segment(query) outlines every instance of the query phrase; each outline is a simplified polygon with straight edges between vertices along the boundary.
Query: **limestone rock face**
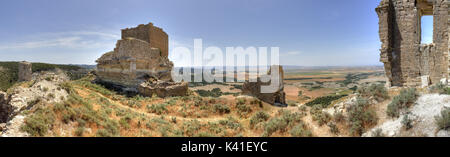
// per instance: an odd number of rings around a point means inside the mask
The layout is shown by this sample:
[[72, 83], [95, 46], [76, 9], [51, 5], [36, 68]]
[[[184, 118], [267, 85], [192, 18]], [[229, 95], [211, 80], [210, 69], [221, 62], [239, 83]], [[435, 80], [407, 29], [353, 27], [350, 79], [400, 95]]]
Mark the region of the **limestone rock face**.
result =
[[[422, 83], [424, 75], [428, 77], [431, 84], [438, 84], [442, 78], [448, 79], [449, 75], [449, 60], [448, 56], [449, 46], [449, 12], [448, 8], [449, 2], [446, 0], [382, 0], [376, 9], [379, 19], [379, 34], [382, 45], [380, 50], [381, 60], [384, 64], [385, 72], [388, 79], [387, 85], [392, 86], [402, 86], [419, 87], [426, 84]], [[421, 44], [421, 17], [425, 15], [432, 15], [434, 20], [433, 25], [433, 43], [429, 44]]]
[[24, 81], [30, 81], [32, 78], [32, 64], [28, 62], [24, 62], [26, 61], [22, 62], [19, 62], [18, 73], [18, 80], [19, 82]]
[[96, 73], [98, 81], [118, 85], [132, 89], [137, 89], [137, 87], [151, 77], [155, 77], [164, 81], [171, 81], [171, 72], [173, 64], [168, 58], [168, 48], [166, 47], [168, 44], [168, 38], [166, 33], [161, 29], [154, 26], [151, 23], [147, 25], [140, 25], [135, 28], [126, 29], [122, 30], [122, 39], [117, 42], [116, 47], [114, 51], [106, 53], [97, 60], [97, 69]]
[[139, 85], [138, 90], [141, 95], [150, 97], [154, 95], [155, 93], [158, 97], [162, 97], [162, 98], [166, 97], [183, 96], [187, 94], [188, 90], [188, 84], [187, 82], [183, 82], [179, 83], [173, 82], [164, 81], [158, 80], [160, 81], [146, 82], [145, 82]]
[[286, 106], [285, 94], [284, 89], [283, 78], [284, 80], [284, 72], [282, 66], [281, 66], [275, 65], [277, 66], [271, 66], [271, 68], [269, 72], [269, 76], [273, 69], [279, 69], [279, 73], [278, 77], [274, 78], [278, 80], [275, 81], [279, 83], [279, 84], [273, 87], [277, 89], [273, 90], [276, 91], [271, 93], [266, 93], [262, 92], [262, 86], [269, 86], [272, 82], [273, 80], [266, 82], [261, 81], [261, 78], [257, 78], [257, 81], [255, 82], [246, 81], [243, 85], [242, 90], [243, 94], [246, 94], [254, 96], [262, 101], [263, 101], [270, 104], [278, 106]]

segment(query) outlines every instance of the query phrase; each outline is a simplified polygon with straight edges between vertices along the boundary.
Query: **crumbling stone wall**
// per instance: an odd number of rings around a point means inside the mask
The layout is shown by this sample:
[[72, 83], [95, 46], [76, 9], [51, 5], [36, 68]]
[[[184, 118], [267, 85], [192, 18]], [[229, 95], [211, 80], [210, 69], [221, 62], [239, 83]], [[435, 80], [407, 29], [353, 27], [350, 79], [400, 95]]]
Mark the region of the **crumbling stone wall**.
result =
[[151, 47], [158, 48], [161, 52], [161, 56], [167, 58], [168, 56], [168, 37], [167, 33], [164, 32], [163, 29], [156, 27], [151, 23], [150, 23], [146, 25], [141, 24], [135, 28], [131, 28], [123, 29], [122, 32], [122, 39], [131, 38], [139, 39], [144, 41], [150, 44]]
[[[449, 66], [448, 61], [448, 46], [449, 42], [448, 35], [448, 4], [447, 0], [382, 0], [376, 10], [379, 17], [379, 33], [382, 44], [381, 48], [380, 61], [383, 62], [389, 86], [419, 86], [425, 81], [422, 81], [423, 76], [429, 76], [431, 84], [439, 83], [443, 78], [448, 79], [448, 70]], [[434, 18], [434, 26], [433, 43], [428, 45], [421, 45], [421, 17], [425, 15], [432, 15]]]
[[19, 62], [18, 69], [18, 80], [19, 82], [26, 81], [30, 81], [32, 78], [32, 64], [28, 62], [22, 61], [24, 62]]
[[269, 70], [268, 75], [271, 75], [271, 71], [275, 69], [278, 69], [278, 77], [275, 78], [278, 83], [278, 87], [276, 91], [272, 93], [262, 93], [261, 90], [262, 86], [267, 86], [271, 84], [272, 83], [271, 81], [267, 82], [263, 82], [260, 77], [258, 77], [256, 82], [250, 82], [248, 79], [243, 85], [242, 90], [243, 94], [251, 95], [254, 96], [262, 101], [273, 105], [280, 106], [287, 106], [286, 104], [284, 88], [284, 84], [283, 82], [284, 78], [284, 74], [283, 67], [278, 65], [272, 65]]

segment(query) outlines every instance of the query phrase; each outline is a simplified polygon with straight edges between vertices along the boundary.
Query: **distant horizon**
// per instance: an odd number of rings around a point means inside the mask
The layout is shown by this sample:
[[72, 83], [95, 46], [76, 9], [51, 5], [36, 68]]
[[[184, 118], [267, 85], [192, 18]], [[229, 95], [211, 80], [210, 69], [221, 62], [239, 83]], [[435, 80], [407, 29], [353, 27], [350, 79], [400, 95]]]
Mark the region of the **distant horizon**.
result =
[[[380, 64], [378, 65], [320, 65], [316, 66], [310, 65], [312, 66], [306, 65], [298, 65], [280, 64], [280, 65], [284, 67], [382, 67], [384, 66], [380, 61]], [[98, 64], [81, 64], [71, 63], [63, 64], [57, 63], [39, 62], [35, 62], [26, 60], [14, 61], [4, 61], [0, 60], [0, 62], [20, 62], [24, 61], [34, 63], [44, 63], [48, 64], [67, 65], [81, 65], [94, 66]], [[185, 67], [221, 67], [219, 66], [174, 66], [174, 68]], [[227, 66], [230, 67], [245, 67], [243, 66]], [[257, 67], [255, 66], [248, 66], [251, 67]]]

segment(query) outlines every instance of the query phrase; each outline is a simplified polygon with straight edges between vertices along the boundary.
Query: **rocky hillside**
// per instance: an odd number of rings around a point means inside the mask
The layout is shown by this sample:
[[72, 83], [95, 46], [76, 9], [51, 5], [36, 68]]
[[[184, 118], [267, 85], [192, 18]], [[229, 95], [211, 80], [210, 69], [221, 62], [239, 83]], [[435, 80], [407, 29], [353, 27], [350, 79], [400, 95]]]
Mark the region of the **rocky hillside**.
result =
[[[120, 136], [133, 137], [188, 136], [204, 136], [225, 137], [238, 136], [253, 137], [265, 136], [288, 137], [307, 137], [311, 136], [328, 137], [367, 136], [449, 136], [449, 102], [448, 87], [442, 86], [425, 89], [392, 88], [387, 89], [381, 84], [374, 84], [358, 88], [355, 93], [346, 95], [318, 97], [304, 104], [294, 103], [285, 108], [275, 107], [252, 97], [243, 95], [232, 85], [227, 84], [200, 86], [196, 92], [193, 87], [187, 96], [162, 98], [137, 96], [129, 97], [119, 94], [100, 85], [92, 83], [96, 76], [90, 75], [77, 80], [70, 80], [64, 72], [58, 71], [35, 73], [32, 81], [28, 82], [17, 83], [6, 92], [0, 92], [0, 124], [1, 136], [64, 136], [68, 137], [77, 136], [89, 137]], [[232, 95], [228, 92], [221, 92], [232, 88]]]

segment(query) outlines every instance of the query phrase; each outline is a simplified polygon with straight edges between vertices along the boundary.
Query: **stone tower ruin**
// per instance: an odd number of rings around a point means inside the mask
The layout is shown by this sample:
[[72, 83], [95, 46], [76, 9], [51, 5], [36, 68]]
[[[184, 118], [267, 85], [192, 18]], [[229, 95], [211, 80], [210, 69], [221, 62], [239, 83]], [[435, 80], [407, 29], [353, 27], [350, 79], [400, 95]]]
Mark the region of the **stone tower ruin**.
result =
[[111, 52], [106, 53], [97, 60], [97, 69], [96, 73], [98, 81], [104, 83], [115, 85], [136, 90], [139, 84], [151, 78], [157, 78], [158, 80], [171, 81], [171, 72], [173, 64], [168, 58], [168, 35], [160, 28], [156, 27], [151, 23], [145, 25], [142, 24], [134, 28], [122, 29], [122, 40], [117, 41], [116, 48]]
[[181, 96], [187, 95], [188, 87], [188, 82], [173, 82], [171, 75], [171, 71], [173, 67], [173, 63], [168, 58], [168, 35], [160, 28], [156, 27], [151, 23], [144, 25], [140, 25], [134, 28], [122, 29], [122, 39], [118, 41], [114, 50], [103, 55], [97, 60], [96, 82], [102, 84], [127, 92], [134, 92], [146, 96], [151, 96], [156, 95], [160, 97]]
[[[387, 86], [407, 86], [411, 87], [424, 86], [441, 82], [446, 84], [449, 77], [449, 59], [448, 55], [449, 47], [449, 0], [382, 0], [376, 10], [379, 17], [379, 35], [382, 43], [381, 50], [381, 60], [384, 64], [385, 72], [388, 79]], [[433, 17], [433, 42], [430, 44], [421, 44], [421, 18], [428, 15]]]
[[22, 61], [23, 62], [19, 62], [18, 67], [18, 80], [19, 82], [26, 81], [30, 81], [32, 78], [32, 64], [28, 62]]

